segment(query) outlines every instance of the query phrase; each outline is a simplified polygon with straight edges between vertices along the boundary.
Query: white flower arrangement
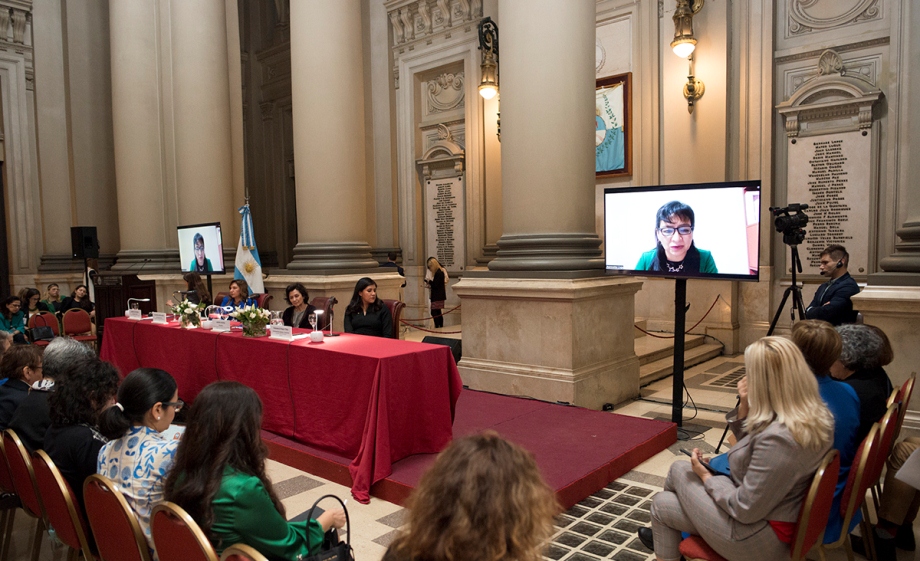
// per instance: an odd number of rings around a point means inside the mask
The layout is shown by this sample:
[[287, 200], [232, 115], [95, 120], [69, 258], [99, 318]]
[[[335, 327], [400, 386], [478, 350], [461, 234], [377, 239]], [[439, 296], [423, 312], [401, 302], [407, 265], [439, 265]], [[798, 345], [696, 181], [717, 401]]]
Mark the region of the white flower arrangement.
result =
[[194, 304], [187, 299], [171, 307], [171, 312], [180, 318], [180, 321], [184, 324], [189, 324], [200, 328], [201, 322], [200, 312], [204, 307], [203, 303]]
[[250, 305], [238, 309], [229, 315], [241, 322], [244, 329], [244, 335], [251, 336], [262, 335], [271, 318], [271, 311], [254, 305]]

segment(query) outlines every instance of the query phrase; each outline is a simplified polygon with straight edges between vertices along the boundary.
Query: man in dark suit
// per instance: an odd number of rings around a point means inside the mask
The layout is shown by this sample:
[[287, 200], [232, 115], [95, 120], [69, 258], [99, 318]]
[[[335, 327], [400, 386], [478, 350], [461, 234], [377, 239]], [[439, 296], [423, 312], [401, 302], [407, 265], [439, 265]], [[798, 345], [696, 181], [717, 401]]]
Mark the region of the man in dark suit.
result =
[[[396, 267], [399, 275], [405, 277], [404, 267], [399, 266], [396, 262], [397, 256], [397, 252], [388, 252], [388, 262], [381, 265], [381, 267]], [[400, 287], [406, 287], [405, 281]]]
[[823, 320], [835, 325], [855, 322], [858, 314], [853, 308], [851, 297], [859, 292], [859, 287], [856, 282], [847, 271], [849, 256], [844, 246], [832, 244], [823, 251], [820, 257], [820, 275], [831, 278], [818, 288], [812, 301], [806, 310], [806, 319], [814, 319]]

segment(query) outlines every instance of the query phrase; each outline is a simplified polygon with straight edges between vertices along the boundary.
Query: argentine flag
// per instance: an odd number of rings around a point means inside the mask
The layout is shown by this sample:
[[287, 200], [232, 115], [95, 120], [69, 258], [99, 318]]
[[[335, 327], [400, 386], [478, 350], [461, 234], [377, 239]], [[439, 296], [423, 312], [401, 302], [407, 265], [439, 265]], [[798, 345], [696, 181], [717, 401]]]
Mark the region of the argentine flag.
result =
[[250, 208], [248, 204], [239, 208], [239, 212], [242, 216], [242, 223], [240, 239], [235, 261], [234, 279], [243, 279], [248, 283], [250, 293], [263, 293], [264, 289], [261, 264], [254, 237]]

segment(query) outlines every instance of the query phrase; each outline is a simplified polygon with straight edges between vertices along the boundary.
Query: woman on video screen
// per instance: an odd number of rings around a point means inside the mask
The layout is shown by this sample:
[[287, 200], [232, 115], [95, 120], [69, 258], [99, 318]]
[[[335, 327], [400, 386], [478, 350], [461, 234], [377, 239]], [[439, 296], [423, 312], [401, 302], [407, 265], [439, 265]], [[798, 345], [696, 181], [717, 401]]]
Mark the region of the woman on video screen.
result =
[[695, 216], [691, 207], [678, 201], [671, 201], [660, 207], [657, 213], [655, 233], [657, 243], [656, 248], [643, 253], [635, 270], [656, 271], [681, 274], [700, 273], [717, 274], [718, 270], [710, 252], [696, 247], [693, 241], [693, 233], [695, 226]]
[[194, 259], [189, 267], [189, 271], [196, 272], [212, 272], [213, 270], [211, 260], [205, 256], [205, 252], [204, 237], [199, 233], [195, 233], [193, 240]]

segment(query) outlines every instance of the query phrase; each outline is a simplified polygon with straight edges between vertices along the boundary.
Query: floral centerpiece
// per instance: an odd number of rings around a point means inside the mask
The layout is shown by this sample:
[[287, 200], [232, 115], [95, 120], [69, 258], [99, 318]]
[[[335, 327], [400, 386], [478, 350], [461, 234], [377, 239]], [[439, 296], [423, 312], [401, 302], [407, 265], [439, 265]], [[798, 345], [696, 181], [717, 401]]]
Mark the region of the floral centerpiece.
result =
[[193, 303], [186, 299], [170, 308], [172, 313], [179, 317], [181, 326], [188, 329], [196, 328], [201, 326], [201, 320], [200, 311], [204, 308], [204, 304], [200, 303]]
[[229, 315], [241, 322], [243, 329], [243, 335], [247, 337], [261, 337], [266, 335], [266, 327], [271, 318], [271, 311], [252, 305], [240, 308]]

